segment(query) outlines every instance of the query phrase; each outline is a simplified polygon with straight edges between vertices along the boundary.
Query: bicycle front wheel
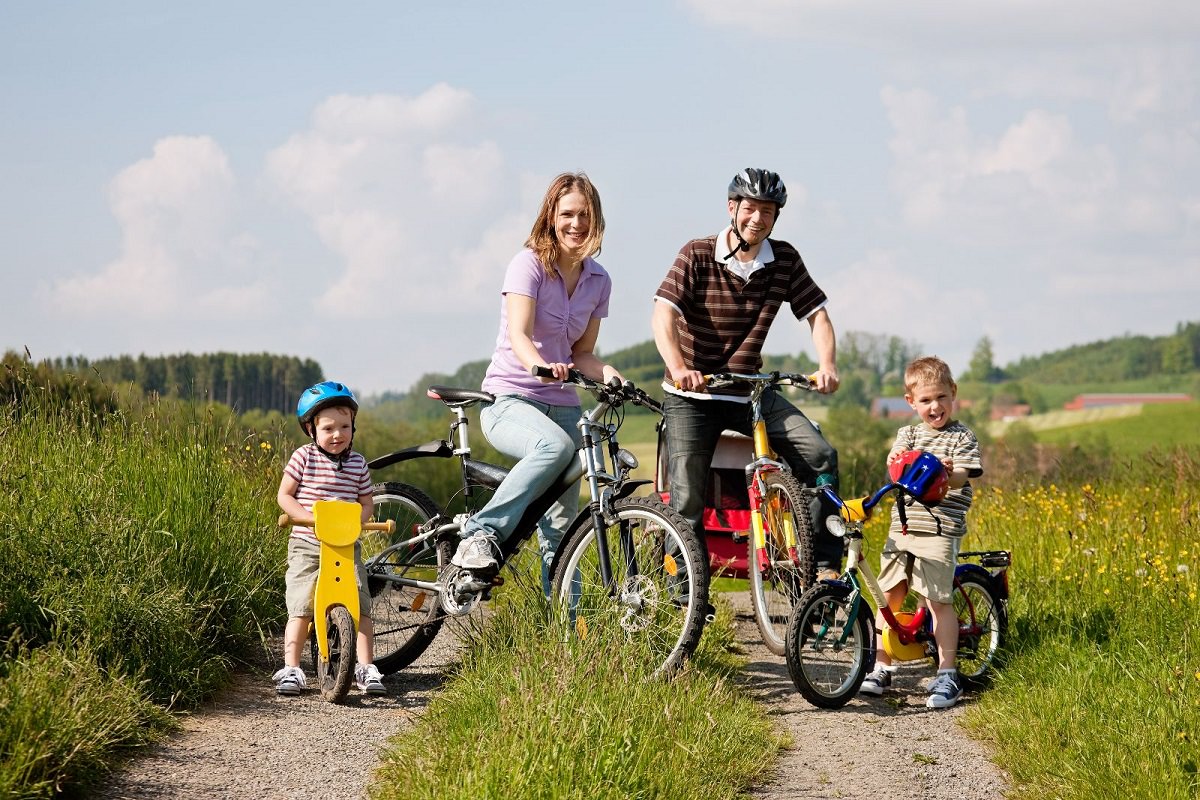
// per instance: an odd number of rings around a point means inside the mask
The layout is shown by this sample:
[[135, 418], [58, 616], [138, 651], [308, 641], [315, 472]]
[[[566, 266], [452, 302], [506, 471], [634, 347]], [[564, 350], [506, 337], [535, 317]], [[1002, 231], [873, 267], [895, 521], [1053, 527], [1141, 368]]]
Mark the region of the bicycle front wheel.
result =
[[953, 602], [959, 621], [959, 633], [956, 663], [959, 673], [968, 684], [978, 687], [986, 683], [994, 661], [1005, 639], [1007, 626], [1007, 614], [1005, 606], [996, 596], [990, 580], [980, 575], [967, 573], [960, 578], [953, 594]]
[[354, 672], [356, 649], [356, 634], [353, 619], [349, 611], [343, 606], [338, 605], [328, 609], [326, 621], [326, 631], [328, 659], [321, 658], [318, 651], [316, 658], [316, 669], [318, 686], [324, 699], [333, 702], [341, 702], [348, 694]]
[[612, 522], [603, 530], [604, 552], [612, 572], [611, 583], [606, 584], [601, 571], [601, 542], [590, 515], [581, 518], [581, 523], [567, 535], [557, 555], [552, 578], [552, 594], [567, 611], [579, 638], [622, 630], [626, 641], [645, 649], [656, 674], [673, 675], [698, 644], [709, 609], [707, 551], [678, 512], [652, 497], [633, 497], [612, 502]]
[[800, 693], [813, 705], [823, 708], [839, 708], [845, 705], [858, 691], [873, 661], [873, 636], [868, 607], [860, 601], [852, 601], [849, 586], [820, 584], [814, 586], [803, 595], [788, 625], [785, 655], [790, 676]]
[[390, 674], [406, 667], [424, 653], [441, 629], [444, 618], [441, 602], [436, 592], [399, 583], [399, 578], [437, 582], [440, 568], [448, 563], [453, 554], [451, 545], [427, 539], [410, 546], [406, 544], [425, 531], [426, 523], [441, 514], [437, 504], [418, 488], [402, 483], [389, 482], [376, 485], [374, 492], [374, 517], [376, 521], [395, 520], [395, 532], [390, 535], [380, 532], [365, 532], [362, 537], [363, 560], [367, 570], [371, 601], [370, 616], [374, 625], [374, 663], [383, 674]]
[[[750, 540], [747, 560], [751, 597], [756, 619], [764, 645], [775, 655], [783, 655], [788, 622], [794, 607], [803, 593], [815, 580], [812, 525], [809, 507], [810, 495], [792, 475], [781, 472], [769, 472], [762, 475], [766, 491], [761, 504], [765, 543], [763, 552], [756, 548], [753, 535]], [[794, 548], [788, 545], [788, 539], [795, 542]]]

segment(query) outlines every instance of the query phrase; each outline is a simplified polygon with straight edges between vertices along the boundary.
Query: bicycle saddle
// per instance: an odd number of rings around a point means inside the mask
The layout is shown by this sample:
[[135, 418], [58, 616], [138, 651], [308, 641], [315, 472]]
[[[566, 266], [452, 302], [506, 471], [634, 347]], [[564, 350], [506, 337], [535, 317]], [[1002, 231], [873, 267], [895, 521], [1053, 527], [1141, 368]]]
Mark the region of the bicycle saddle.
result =
[[468, 405], [477, 401], [488, 402], [494, 402], [495, 398], [493, 394], [484, 391], [467, 389], [436, 385], [427, 388], [427, 396], [441, 401], [450, 406], [459, 405]]

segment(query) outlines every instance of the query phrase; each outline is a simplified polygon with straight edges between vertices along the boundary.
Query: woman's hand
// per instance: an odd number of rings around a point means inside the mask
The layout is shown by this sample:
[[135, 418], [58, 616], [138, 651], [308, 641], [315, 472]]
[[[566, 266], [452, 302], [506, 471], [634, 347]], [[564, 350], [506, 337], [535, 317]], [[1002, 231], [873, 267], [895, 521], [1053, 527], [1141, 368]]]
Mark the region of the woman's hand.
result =
[[554, 378], [540, 377], [539, 381], [546, 384], [560, 382], [567, 380], [570, 369], [574, 367], [574, 363], [568, 363], [554, 362], [543, 366], [553, 372]]

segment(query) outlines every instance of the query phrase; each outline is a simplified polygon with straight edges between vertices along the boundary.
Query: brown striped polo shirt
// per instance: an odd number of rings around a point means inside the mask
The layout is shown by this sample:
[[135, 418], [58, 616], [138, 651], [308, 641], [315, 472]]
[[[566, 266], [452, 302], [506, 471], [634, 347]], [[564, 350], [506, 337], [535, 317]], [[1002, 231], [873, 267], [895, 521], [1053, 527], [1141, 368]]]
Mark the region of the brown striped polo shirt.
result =
[[[787, 242], [769, 239], [775, 258], [744, 280], [731, 273], [716, 258], [716, 235], [690, 241], [682, 248], [655, 295], [676, 306], [682, 315], [677, 321], [680, 348], [687, 366], [706, 374], [725, 371], [751, 373], [762, 369], [761, 351], [769, 329], [781, 305], [787, 301], [797, 319], [805, 319], [826, 303], [826, 296], [809, 274], [798, 252]], [[749, 391], [741, 387], [730, 387], [712, 392], [743, 396]]]

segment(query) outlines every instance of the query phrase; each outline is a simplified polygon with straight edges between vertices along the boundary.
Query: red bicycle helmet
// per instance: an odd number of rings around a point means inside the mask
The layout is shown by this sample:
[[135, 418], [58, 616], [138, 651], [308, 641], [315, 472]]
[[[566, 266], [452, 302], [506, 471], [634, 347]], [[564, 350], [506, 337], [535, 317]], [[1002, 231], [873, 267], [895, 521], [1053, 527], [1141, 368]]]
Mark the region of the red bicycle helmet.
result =
[[941, 461], [928, 451], [910, 450], [902, 453], [888, 468], [890, 478], [906, 492], [927, 506], [937, 505], [949, 491], [949, 478]]

